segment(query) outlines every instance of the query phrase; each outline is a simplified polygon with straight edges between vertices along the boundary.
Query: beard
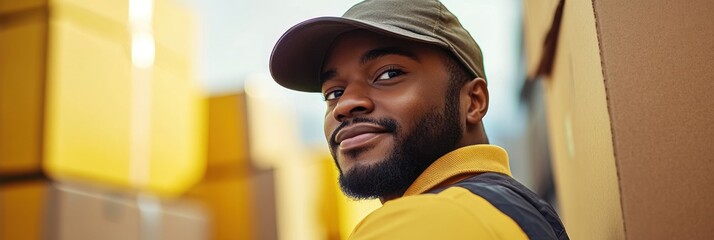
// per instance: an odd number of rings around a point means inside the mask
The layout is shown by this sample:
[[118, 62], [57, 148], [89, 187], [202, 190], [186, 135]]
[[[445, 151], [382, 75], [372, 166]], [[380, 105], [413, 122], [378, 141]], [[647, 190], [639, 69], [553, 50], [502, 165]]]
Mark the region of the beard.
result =
[[[446, 103], [443, 112], [431, 111], [416, 120], [417, 124], [410, 132], [402, 133], [403, 129], [394, 119], [380, 119], [356, 118], [348, 123], [367, 122], [377, 124], [385, 128], [389, 134], [393, 134], [395, 141], [394, 147], [383, 160], [377, 163], [365, 166], [356, 165], [346, 173], [341, 170], [337, 158], [336, 151], [337, 145], [334, 141], [330, 141], [330, 150], [340, 173], [339, 178], [340, 186], [344, 194], [353, 199], [370, 199], [397, 196], [401, 196], [423, 171], [437, 159], [447, 153], [455, 149], [462, 136], [462, 129], [459, 119], [460, 113], [458, 92], [447, 91]], [[356, 149], [356, 150], [344, 153], [355, 158], [368, 149]], [[344, 121], [337, 130], [349, 124]]]

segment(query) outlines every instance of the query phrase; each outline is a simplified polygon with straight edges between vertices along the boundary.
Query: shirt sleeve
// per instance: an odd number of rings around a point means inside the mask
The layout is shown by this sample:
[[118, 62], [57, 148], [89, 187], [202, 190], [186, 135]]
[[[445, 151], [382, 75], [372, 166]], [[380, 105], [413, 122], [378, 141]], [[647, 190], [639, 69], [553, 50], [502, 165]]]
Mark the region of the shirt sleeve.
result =
[[527, 239], [526, 235], [515, 222], [484, 199], [471, 193], [467, 190], [459, 187], [452, 187], [438, 194], [425, 194], [405, 197], [387, 202], [384, 206], [376, 210], [359, 223], [348, 239], [489, 239]]

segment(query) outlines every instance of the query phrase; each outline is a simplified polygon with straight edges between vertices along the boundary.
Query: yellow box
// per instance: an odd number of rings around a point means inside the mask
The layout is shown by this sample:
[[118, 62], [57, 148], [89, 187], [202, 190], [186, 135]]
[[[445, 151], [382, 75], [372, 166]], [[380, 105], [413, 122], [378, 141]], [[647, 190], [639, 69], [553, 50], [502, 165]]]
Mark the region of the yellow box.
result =
[[47, 4], [47, 0], [4, 0], [0, 2], [0, 15], [3, 15], [16, 13], [26, 11], [38, 8], [46, 8]]
[[44, 95], [46, 57], [47, 25], [47, 11], [45, 6], [40, 2], [3, 1], [0, 6], [3, 14], [0, 19], [0, 83], [0, 175], [9, 175], [24, 174], [41, 171]]
[[[202, 181], [191, 189], [185, 196], [198, 199], [206, 205], [212, 224], [212, 239], [260, 239], [261, 229], [270, 229], [270, 223], [260, 225], [259, 214], [266, 214], [272, 211], [260, 211], [259, 206], [262, 204], [256, 201], [259, 189], [256, 188], [257, 177], [248, 155], [248, 145], [246, 101], [244, 94], [229, 94], [231, 95], [213, 96], [207, 99], [208, 105], [207, 160], [207, 164], [205, 176]], [[271, 206], [274, 213], [275, 209], [274, 199], [263, 199], [265, 205]], [[265, 190], [274, 191], [272, 186]]]
[[[201, 179], [205, 166], [205, 119], [203, 93], [199, 87], [192, 69], [194, 65], [190, 60], [194, 46], [186, 46], [167, 48], [165, 42], [169, 38], [155, 36], [155, 60], [152, 68], [146, 69], [132, 65], [132, 33], [127, 19], [128, 1], [114, 1], [110, 4], [93, 1], [55, 1], [52, 6], [53, 18], [50, 22], [51, 31], [48, 88], [46, 151], [46, 171], [55, 178], [85, 181], [133, 189], [142, 189], [168, 196], [177, 196]], [[187, 21], [188, 13], [178, 14], [164, 14], [153, 18], [177, 18], [181, 21]], [[170, 19], [154, 26], [159, 29], [167, 27]], [[191, 31], [186, 31], [180, 38], [192, 38]], [[166, 4], [154, 4], [160, 8]]]
[[45, 220], [50, 216], [46, 209], [49, 186], [46, 182], [36, 181], [2, 186], [0, 189], [0, 239], [9, 239], [38, 240], [43, 239], [44, 230], [48, 227]]

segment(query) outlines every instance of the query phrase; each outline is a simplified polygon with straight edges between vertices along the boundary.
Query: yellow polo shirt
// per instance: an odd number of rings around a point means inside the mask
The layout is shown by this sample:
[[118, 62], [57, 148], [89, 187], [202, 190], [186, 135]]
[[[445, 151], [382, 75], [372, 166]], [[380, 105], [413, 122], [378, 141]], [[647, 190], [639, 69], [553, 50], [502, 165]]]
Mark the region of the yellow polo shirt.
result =
[[510, 239], [528, 239], [526, 235], [516, 222], [491, 204], [483, 198], [461, 187], [451, 187], [437, 194], [423, 194], [450, 178], [464, 174], [475, 174], [485, 172], [496, 172], [511, 175], [506, 150], [494, 145], [472, 145], [455, 150], [439, 158], [418, 177], [401, 198], [389, 201], [381, 207], [370, 214], [358, 224], [350, 236], [350, 239]]

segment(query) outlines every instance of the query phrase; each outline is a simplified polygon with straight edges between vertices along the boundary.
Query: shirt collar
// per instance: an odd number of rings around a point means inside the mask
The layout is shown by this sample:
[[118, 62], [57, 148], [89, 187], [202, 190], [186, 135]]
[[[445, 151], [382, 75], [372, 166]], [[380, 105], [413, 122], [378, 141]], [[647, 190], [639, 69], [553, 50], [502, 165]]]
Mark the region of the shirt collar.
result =
[[460, 148], [450, 152], [442, 156], [429, 166], [412, 184], [406, 191], [403, 196], [409, 196], [423, 193], [433, 188], [447, 179], [463, 174], [489, 172], [495, 172], [505, 174], [511, 176], [508, 160], [507, 152], [502, 148], [495, 145], [482, 144], [480, 145], [472, 145]]

